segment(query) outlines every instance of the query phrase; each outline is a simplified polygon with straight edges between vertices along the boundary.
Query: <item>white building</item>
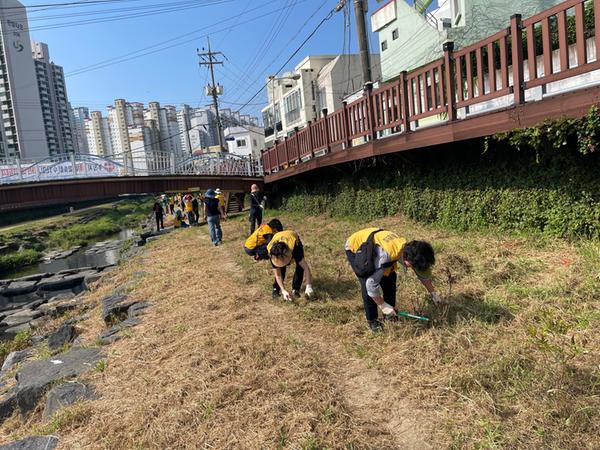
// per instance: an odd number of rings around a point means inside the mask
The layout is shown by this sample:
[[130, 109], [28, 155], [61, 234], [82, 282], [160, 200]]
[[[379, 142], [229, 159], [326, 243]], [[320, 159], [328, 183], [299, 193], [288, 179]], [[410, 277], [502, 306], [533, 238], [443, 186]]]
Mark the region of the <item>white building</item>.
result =
[[0, 5], [3, 9], [0, 18], [0, 102], [2, 112], [2, 119], [0, 123], [0, 157], [14, 157], [19, 156], [24, 159], [45, 157], [49, 155], [37, 79], [28, 30], [28, 23], [25, 7], [19, 2], [15, 0], [0, 0]]
[[47, 44], [40, 42], [32, 42], [32, 53], [35, 65], [38, 84], [47, 143], [50, 155], [74, 152], [73, 133], [71, 126], [70, 111], [66, 88], [63, 68], [51, 62]]
[[89, 119], [85, 119], [84, 124], [85, 128], [86, 140], [89, 149], [89, 153], [96, 156], [107, 157], [111, 157], [114, 153], [109, 123], [108, 118], [102, 116], [101, 111], [93, 111], [91, 114]]
[[78, 107], [74, 108], [71, 108], [71, 115], [72, 129], [74, 145], [74, 149], [76, 153], [86, 154], [90, 152], [86, 132], [86, 120], [90, 119], [89, 109], [86, 107]]
[[255, 158], [260, 158], [261, 154], [261, 150], [265, 148], [265, 140], [263, 128], [250, 125], [245, 126], [235, 126], [224, 129], [225, 140], [227, 144], [229, 153], [241, 156], [247, 157], [251, 156]]
[[158, 102], [150, 102], [147, 109], [144, 112], [144, 117], [148, 120], [152, 120], [156, 127], [156, 131], [158, 132], [157, 139], [159, 143], [159, 151], [181, 155], [182, 153], [182, 146], [179, 126], [177, 112], [175, 107], [169, 105], [162, 108]]
[[[279, 77], [270, 77], [267, 81], [268, 104], [262, 111], [265, 134], [265, 141], [267, 146], [272, 146], [275, 140], [291, 135], [295, 130], [305, 127], [308, 123], [320, 119], [323, 109], [331, 112], [341, 107], [343, 99], [352, 93], [362, 88], [362, 70], [360, 62], [360, 55], [334, 55], [308, 56], [298, 64], [293, 72], [287, 73]], [[379, 55], [375, 54], [371, 56], [372, 73], [374, 80], [380, 79], [379, 65]]]

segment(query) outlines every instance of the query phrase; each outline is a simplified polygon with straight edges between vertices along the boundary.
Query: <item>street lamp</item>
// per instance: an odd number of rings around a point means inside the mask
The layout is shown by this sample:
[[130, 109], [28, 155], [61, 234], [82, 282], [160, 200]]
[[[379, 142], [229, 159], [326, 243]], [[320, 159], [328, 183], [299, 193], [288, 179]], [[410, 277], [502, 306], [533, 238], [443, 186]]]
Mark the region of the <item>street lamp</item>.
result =
[[[268, 76], [269, 81], [271, 85], [272, 101], [272, 106], [273, 128], [275, 137], [275, 141], [277, 138], [277, 132], [275, 120], [275, 108], [274, 85], [274, 81], [286, 81], [284, 80], [292, 81], [296, 81], [301, 78], [301, 74], [294, 74], [290, 76], [277, 77], [273, 75]], [[293, 83], [289, 83], [284, 85], [284, 87], [289, 88], [293, 87]]]

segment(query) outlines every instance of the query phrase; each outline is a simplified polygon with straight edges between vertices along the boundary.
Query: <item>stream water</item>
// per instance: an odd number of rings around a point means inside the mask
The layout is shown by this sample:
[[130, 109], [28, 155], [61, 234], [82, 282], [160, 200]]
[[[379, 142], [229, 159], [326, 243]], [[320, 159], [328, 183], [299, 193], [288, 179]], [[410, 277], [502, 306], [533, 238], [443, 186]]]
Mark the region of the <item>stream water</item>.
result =
[[[65, 258], [48, 261], [42, 261], [35, 265], [24, 267], [15, 273], [7, 274], [6, 278], [18, 278], [39, 273], [54, 272], [58, 272], [62, 270], [116, 264], [119, 260], [121, 246], [123, 241], [130, 238], [135, 234], [135, 230], [131, 229], [125, 229], [116, 234], [99, 238], [93, 241], [70, 256]], [[111, 245], [104, 249], [100, 246], [98, 251], [91, 251], [97, 243], [110, 241], [120, 241], [118, 245]]]

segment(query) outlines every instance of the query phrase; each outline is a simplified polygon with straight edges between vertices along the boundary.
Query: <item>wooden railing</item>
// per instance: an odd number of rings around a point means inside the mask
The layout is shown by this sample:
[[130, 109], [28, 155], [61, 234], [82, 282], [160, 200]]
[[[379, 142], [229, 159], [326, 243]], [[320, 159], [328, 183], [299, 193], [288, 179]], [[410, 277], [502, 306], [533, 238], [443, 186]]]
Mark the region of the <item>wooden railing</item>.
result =
[[568, 0], [525, 20], [518, 15], [511, 17], [510, 26], [483, 40], [454, 52], [452, 43], [444, 44], [444, 57], [415, 70], [401, 73], [398, 79], [375, 90], [367, 88], [360, 98], [329, 114], [325, 110], [323, 117], [262, 153], [264, 174], [270, 174], [333, 151], [348, 150], [355, 146], [393, 134], [417, 132], [425, 118], [436, 123], [446, 123], [457, 120], [457, 110], [464, 109], [467, 114], [474, 105], [485, 105], [490, 101], [504, 97], [508, 99], [504, 106], [524, 104], [526, 90], [555, 82], [600, 69], [600, 33], [594, 33], [600, 25], [600, 0]]

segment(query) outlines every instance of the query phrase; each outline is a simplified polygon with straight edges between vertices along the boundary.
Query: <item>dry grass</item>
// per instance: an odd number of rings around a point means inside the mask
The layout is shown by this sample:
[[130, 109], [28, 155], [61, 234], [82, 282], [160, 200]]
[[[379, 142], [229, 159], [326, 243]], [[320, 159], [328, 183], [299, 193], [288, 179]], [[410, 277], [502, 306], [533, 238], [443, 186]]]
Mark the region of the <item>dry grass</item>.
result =
[[[600, 447], [600, 378], [598, 293], [600, 266], [597, 246], [590, 244], [572, 245], [557, 241], [458, 234], [422, 227], [395, 217], [378, 221], [375, 225], [398, 230], [407, 237], [431, 239], [440, 258], [436, 270], [440, 290], [452, 303], [445, 315], [430, 309], [423, 290], [412, 276], [399, 277], [398, 302], [402, 309], [427, 313], [434, 319], [431, 327], [405, 321], [375, 338], [366, 330], [358, 288], [342, 253], [346, 235], [365, 224], [283, 215], [283, 224], [300, 232], [313, 271], [319, 299], [286, 304], [270, 300], [271, 275], [267, 264], [255, 263], [241, 251], [246, 222], [234, 219], [224, 226], [226, 245], [213, 249], [203, 229], [184, 229], [151, 244], [141, 256], [125, 264], [88, 297], [91, 306], [115, 287], [122, 287], [131, 296], [154, 304], [142, 323], [125, 338], [106, 348], [106, 367], [84, 377], [96, 386], [101, 399], [68, 409], [48, 425], [39, 424], [39, 412], [24, 422], [15, 416], [0, 429], [4, 439], [38, 430], [59, 433], [63, 449], [207, 448], [374, 449], [415, 448], [536, 448], [575, 449]], [[92, 346], [102, 326], [98, 305], [83, 324], [85, 341]]]

